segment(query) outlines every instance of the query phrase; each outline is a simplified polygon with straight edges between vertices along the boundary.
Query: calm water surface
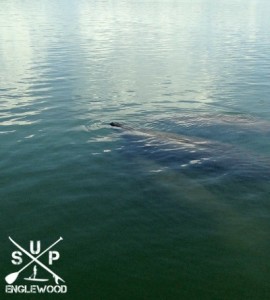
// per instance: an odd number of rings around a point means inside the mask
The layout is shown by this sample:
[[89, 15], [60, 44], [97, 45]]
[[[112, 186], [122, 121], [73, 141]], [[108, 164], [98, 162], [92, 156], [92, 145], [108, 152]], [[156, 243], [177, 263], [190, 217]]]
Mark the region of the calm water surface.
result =
[[[270, 291], [270, 187], [269, 183], [270, 165], [270, 63], [269, 52], [270, 4], [267, 0], [228, 1], [222, 0], [94, 1], [90, 0], [42, 1], [2, 0], [0, 14], [0, 185], [0, 206], [2, 299], [11, 298], [4, 291], [4, 276], [19, 268], [10, 263], [11, 252], [15, 250], [7, 236], [11, 236], [27, 249], [29, 240], [41, 240], [43, 250], [61, 236], [65, 239], [57, 246], [62, 258], [51, 267], [65, 280], [69, 290], [64, 299], [102, 299], [268, 299]], [[123, 130], [110, 127], [110, 121], [119, 121], [135, 130]], [[17, 284], [25, 284], [23, 279], [32, 270], [28, 269], [18, 279]], [[27, 295], [24, 299], [37, 299], [35, 295]], [[39, 299], [48, 298], [40, 294]]]

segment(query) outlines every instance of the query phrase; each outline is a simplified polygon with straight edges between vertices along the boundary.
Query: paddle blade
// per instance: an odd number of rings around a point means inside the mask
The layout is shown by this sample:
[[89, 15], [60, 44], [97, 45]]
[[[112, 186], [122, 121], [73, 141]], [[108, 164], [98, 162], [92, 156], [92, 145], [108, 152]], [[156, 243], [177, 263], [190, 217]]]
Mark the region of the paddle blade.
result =
[[12, 273], [6, 276], [5, 279], [8, 284], [10, 284], [14, 283], [17, 278], [19, 274], [18, 272], [13, 272], [15, 273]]

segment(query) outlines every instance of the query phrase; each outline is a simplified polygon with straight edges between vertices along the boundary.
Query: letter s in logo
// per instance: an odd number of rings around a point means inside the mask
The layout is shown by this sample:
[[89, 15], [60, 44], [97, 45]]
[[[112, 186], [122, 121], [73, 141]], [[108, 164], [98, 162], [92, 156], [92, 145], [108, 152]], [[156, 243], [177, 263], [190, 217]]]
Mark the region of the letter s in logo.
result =
[[13, 260], [10, 261], [15, 265], [20, 265], [23, 261], [21, 255], [22, 257], [22, 253], [19, 251], [14, 251], [13, 253], [12, 251], [12, 256]]

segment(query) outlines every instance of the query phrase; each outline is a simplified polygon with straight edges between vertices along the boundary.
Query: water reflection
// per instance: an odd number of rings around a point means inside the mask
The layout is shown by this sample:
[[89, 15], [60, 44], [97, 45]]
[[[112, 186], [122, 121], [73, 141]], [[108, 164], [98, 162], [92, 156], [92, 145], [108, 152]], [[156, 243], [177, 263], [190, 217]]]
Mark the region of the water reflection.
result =
[[[119, 103], [126, 105], [122, 114], [141, 113], [138, 105], [144, 105], [144, 111], [158, 113], [159, 108], [167, 104], [168, 109], [187, 108], [194, 108], [213, 109], [203, 106], [211, 104], [219, 108], [232, 109], [238, 101], [231, 92], [231, 88], [239, 86], [240, 82], [248, 82], [253, 78], [258, 81], [255, 68], [260, 59], [258, 55], [258, 47], [254, 48], [254, 42], [258, 41], [258, 37], [263, 34], [258, 13], [262, 9], [260, 1], [250, 1], [244, 5], [239, 2], [224, 7], [218, 3], [212, 4], [211, 11], [205, 2], [199, 1], [191, 6], [184, 2], [160, 2], [144, 4], [149, 8], [142, 12], [139, 5], [126, 1], [108, 5], [103, 2], [94, 5], [90, 2], [82, 2], [80, 14], [81, 50], [86, 60], [87, 69], [90, 74], [94, 63], [96, 72], [84, 78], [89, 85], [96, 86], [102, 85], [104, 89], [100, 97], [112, 100], [109, 104], [115, 107], [119, 107]], [[249, 63], [245, 64], [248, 72], [242, 72], [239, 77], [239, 60], [243, 57], [248, 57]], [[248, 85], [245, 94], [238, 96], [244, 100], [250, 92]], [[164, 85], [166, 81], [171, 83]], [[136, 104], [128, 108], [132, 103]], [[96, 95], [101, 94], [98, 90]]]
[[[238, 1], [232, 5], [224, 6], [219, 3], [211, 4], [211, 11], [205, 1], [198, 1], [191, 6], [186, 2], [177, 1], [146, 3], [143, 12], [140, 4], [127, 1], [116, 3], [81, 1], [76, 5], [71, 1], [66, 7], [63, 19], [61, 2], [52, 4], [45, 0], [37, 11], [36, 4], [5, 1], [1, 21], [1, 32], [3, 39], [0, 50], [2, 55], [4, 94], [21, 97], [19, 101], [5, 101], [5, 105], [9, 105], [13, 108], [21, 103], [53, 94], [56, 89], [63, 93], [68, 85], [71, 89], [70, 96], [76, 95], [76, 105], [82, 105], [82, 109], [90, 109], [89, 105], [101, 113], [106, 107], [116, 114], [128, 115], [154, 112], [158, 113], [165, 105], [170, 111], [180, 108], [189, 109], [231, 109], [243, 101], [252, 102], [255, 97], [259, 98], [263, 106], [266, 95], [262, 90], [250, 85], [255, 82], [256, 86], [263, 72], [268, 76], [263, 67], [262, 58], [268, 47], [257, 48], [257, 42], [263, 40], [265, 27], [259, 16], [263, 9], [260, 1], [249, 1], [244, 5]], [[262, 80], [267, 86], [269, 81]], [[237, 93], [240, 99], [234, 99]], [[260, 71], [256, 72], [259, 64]], [[12, 94], [10, 88], [15, 89]], [[140, 105], [144, 106], [143, 112]]]

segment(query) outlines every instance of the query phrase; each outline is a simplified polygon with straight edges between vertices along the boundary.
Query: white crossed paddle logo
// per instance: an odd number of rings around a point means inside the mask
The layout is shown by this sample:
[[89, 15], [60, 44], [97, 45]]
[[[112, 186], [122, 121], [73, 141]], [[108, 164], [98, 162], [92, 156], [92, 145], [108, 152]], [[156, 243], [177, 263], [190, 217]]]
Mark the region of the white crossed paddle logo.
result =
[[18, 271], [10, 274], [5, 277], [6, 282], [9, 284], [13, 284], [17, 278], [20, 273], [34, 262], [38, 264], [44, 269], [51, 274], [52, 274], [56, 284], [59, 284], [59, 280], [63, 282], [65, 282], [61, 277], [54, 273], [54, 272], [41, 262], [37, 259], [40, 257], [48, 251], [59, 242], [64, 239], [61, 237], [55, 242], [51, 245], [45, 250], [37, 256], [35, 257], [27, 251], [17, 243], [10, 237], [9, 236], [10, 241], [19, 249], [29, 257], [33, 260], [30, 262]]

